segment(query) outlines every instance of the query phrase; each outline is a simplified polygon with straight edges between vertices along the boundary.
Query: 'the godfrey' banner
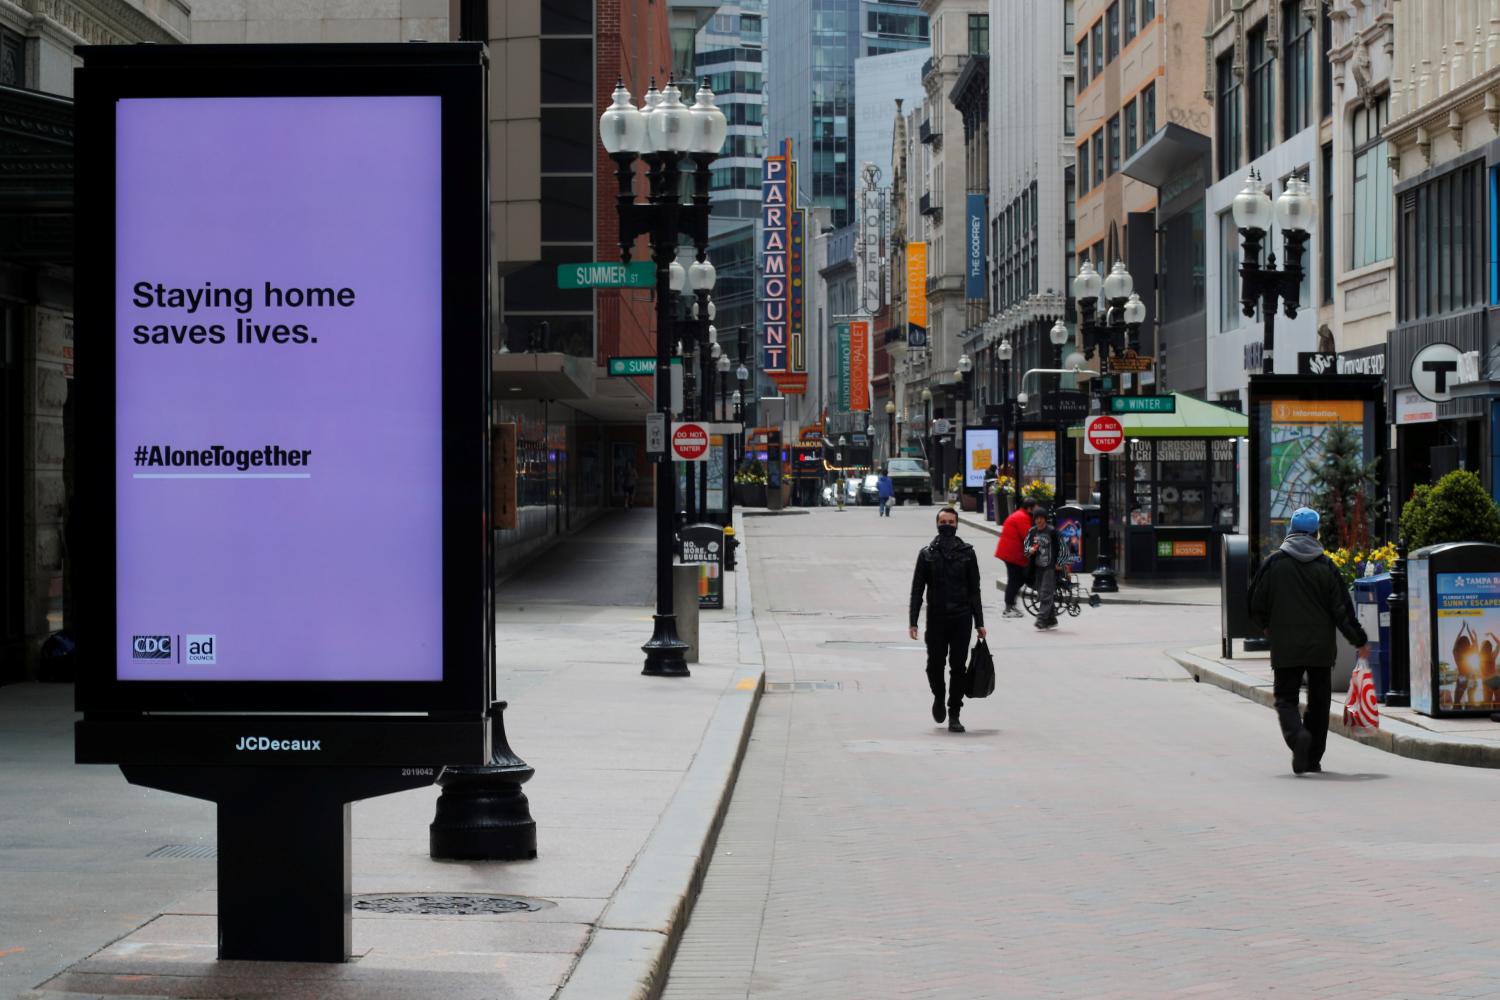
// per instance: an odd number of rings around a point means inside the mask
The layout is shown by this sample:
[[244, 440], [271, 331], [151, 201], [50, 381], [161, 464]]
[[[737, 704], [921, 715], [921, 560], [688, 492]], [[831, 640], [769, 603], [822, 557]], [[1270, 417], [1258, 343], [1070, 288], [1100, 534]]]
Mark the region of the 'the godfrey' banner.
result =
[[924, 348], [928, 346], [928, 306], [925, 286], [927, 275], [927, 245], [924, 241], [907, 243], [906, 264], [907, 308], [907, 343], [909, 348]]
[[972, 300], [985, 299], [985, 258], [986, 254], [985, 195], [971, 192], [967, 195], [966, 266], [966, 298]]
[[790, 156], [779, 154], [765, 157], [762, 192], [761, 243], [762, 271], [760, 284], [762, 345], [761, 350], [761, 368], [769, 375], [788, 371], [789, 353], [790, 307], [789, 248], [791, 225], [788, 201], [790, 186]]

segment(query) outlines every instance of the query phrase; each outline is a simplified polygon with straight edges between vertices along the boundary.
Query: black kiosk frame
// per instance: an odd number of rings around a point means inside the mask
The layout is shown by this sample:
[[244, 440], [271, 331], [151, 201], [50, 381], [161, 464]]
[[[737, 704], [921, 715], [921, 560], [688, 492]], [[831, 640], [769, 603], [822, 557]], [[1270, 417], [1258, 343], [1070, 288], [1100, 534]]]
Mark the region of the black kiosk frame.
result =
[[[77, 328], [90, 357], [78, 370], [78, 515], [72, 518], [78, 653], [76, 761], [120, 765], [128, 781], [218, 803], [219, 958], [345, 962], [352, 951], [350, 802], [433, 783], [445, 764], [483, 764], [490, 756], [493, 689], [493, 606], [489, 455], [490, 360], [488, 282], [486, 52], [478, 43], [453, 44], [81, 47], [75, 86], [77, 122]], [[119, 99], [337, 97], [440, 97], [441, 175], [441, 678], [433, 681], [142, 681], [119, 679], [117, 623], [116, 450], [116, 298], [116, 109]], [[302, 752], [246, 754], [236, 748], [247, 735], [297, 745]]]

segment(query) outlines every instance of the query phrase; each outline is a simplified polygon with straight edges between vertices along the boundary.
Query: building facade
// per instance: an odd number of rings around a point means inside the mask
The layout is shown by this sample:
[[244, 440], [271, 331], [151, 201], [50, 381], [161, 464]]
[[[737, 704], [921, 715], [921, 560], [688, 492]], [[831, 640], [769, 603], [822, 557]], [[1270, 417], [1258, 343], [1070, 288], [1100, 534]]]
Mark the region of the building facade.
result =
[[[1262, 371], [1265, 318], [1245, 316], [1240, 305], [1242, 242], [1232, 214], [1232, 202], [1254, 169], [1275, 200], [1294, 176], [1307, 180], [1320, 207], [1337, 187], [1337, 174], [1331, 174], [1333, 133], [1331, 76], [1327, 57], [1330, 22], [1321, 6], [1296, 0], [1257, 0], [1242, 7], [1216, 1], [1207, 55], [1214, 72], [1208, 88], [1214, 101], [1213, 180], [1206, 197], [1208, 352], [1208, 398], [1219, 401], [1241, 400], [1251, 374]], [[1330, 241], [1338, 238], [1338, 225], [1321, 218], [1306, 249], [1298, 315], [1290, 319], [1281, 311], [1275, 318], [1274, 362], [1277, 373], [1296, 373], [1299, 353], [1313, 353], [1331, 344], [1334, 319], [1329, 265], [1337, 258]], [[1280, 233], [1267, 233], [1266, 246], [1280, 260], [1285, 256]]]
[[78, 0], [68, 4], [0, 4], [0, 580], [0, 684], [35, 676], [40, 646], [48, 634], [68, 626], [71, 572], [66, 529], [74, 502], [72, 469], [74, 328], [73, 323], [73, 70], [80, 64], [73, 47], [85, 44], [182, 44], [190, 38], [190, 12], [187, 3]]
[[[1500, 164], [1500, 23], [1473, 4], [1442, 5], [1396, 0], [1389, 6], [1394, 56], [1387, 103], [1389, 119], [1378, 127], [1395, 171], [1393, 187], [1392, 251], [1395, 258], [1395, 324], [1389, 338], [1386, 375], [1399, 459], [1392, 482], [1398, 503], [1415, 487], [1459, 467], [1480, 473], [1494, 495], [1500, 483], [1496, 399], [1500, 378], [1495, 359], [1495, 306], [1500, 299], [1494, 252], [1497, 170]], [[1432, 344], [1448, 344], [1462, 353], [1477, 352], [1477, 371], [1463, 375], [1451, 398], [1420, 410], [1414, 406], [1412, 368], [1416, 353]]]
[[915, 0], [818, 0], [812, 3], [786, 3], [768, 14], [765, 27], [766, 51], [767, 135], [771, 145], [789, 137], [805, 178], [799, 184], [808, 193], [807, 207], [828, 208], [835, 229], [852, 222], [853, 200], [859, 167], [854, 158], [857, 137], [855, 131], [854, 64], [861, 57], [925, 47], [928, 43], [927, 17]]

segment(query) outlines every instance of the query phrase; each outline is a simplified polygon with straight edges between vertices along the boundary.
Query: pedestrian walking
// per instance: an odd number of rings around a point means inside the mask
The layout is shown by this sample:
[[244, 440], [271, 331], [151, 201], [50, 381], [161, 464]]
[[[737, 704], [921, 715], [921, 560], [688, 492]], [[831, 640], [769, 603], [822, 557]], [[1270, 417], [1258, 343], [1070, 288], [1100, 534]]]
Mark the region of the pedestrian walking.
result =
[[1035, 627], [1040, 630], [1056, 628], [1058, 624], [1055, 611], [1055, 600], [1058, 566], [1062, 556], [1062, 541], [1059, 533], [1051, 523], [1049, 513], [1038, 506], [1033, 513], [1033, 524], [1024, 541], [1023, 548], [1029, 560], [1029, 576], [1038, 596], [1039, 606]]
[[[950, 732], [962, 733], [966, 730], [959, 720], [965, 686], [969, 640], [976, 627], [979, 638], [985, 638], [978, 560], [973, 547], [957, 538], [958, 514], [952, 506], [945, 506], [937, 514], [937, 536], [918, 553], [911, 591], [909, 614], [909, 635], [914, 641], [918, 635], [918, 620], [925, 593], [927, 605], [926, 634], [926, 673], [933, 696], [932, 717], [939, 724], [947, 718]], [[950, 668], [945, 709], [943, 672], [945, 660]]]
[[879, 502], [879, 516], [889, 516], [889, 508], [894, 495], [894, 484], [887, 471], [882, 471], [877, 480], [877, 490]]
[[630, 510], [633, 506], [634, 498], [638, 483], [638, 474], [633, 461], [625, 466], [622, 478], [622, 489], [624, 496], [624, 505], [626, 510]]
[[[1358, 621], [1349, 591], [1318, 540], [1319, 514], [1304, 506], [1293, 513], [1285, 541], [1258, 567], [1249, 593], [1250, 617], [1270, 639], [1274, 701], [1283, 737], [1292, 754], [1293, 773], [1319, 772], [1326, 747], [1331, 699], [1331, 672], [1337, 655], [1335, 629], [1357, 648], [1361, 658], [1368, 655], [1368, 637]], [[1299, 694], [1305, 673], [1308, 693], [1307, 713], [1298, 718]]]
[[1016, 606], [1019, 592], [1025, 581], [1028, 568], [1028, 559], [1024, 551], [1023, 542], [1032, 527], [1032, 512], [1038, 504], [1034, 498], [1026, 497], [1020, 501], [1019, 507], [1004, 520], [994, 556], [1005, 562], [1007, 577], [1005, 590], [1003, 618], [1020, 618], [1025, 616]]

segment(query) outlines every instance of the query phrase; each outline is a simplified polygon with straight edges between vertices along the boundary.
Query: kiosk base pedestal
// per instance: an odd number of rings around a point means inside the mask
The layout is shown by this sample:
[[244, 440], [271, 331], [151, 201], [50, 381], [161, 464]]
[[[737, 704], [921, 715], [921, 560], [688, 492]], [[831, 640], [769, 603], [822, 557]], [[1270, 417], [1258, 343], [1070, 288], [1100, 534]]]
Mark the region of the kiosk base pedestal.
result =
[[[218, 803], [218, 957], [223, 960], [345, 962], [352, 952], [351, 802], [433, 783], [433, 772], [426, 768], [189, 767], [121, 765], [128, 782]], [[407, 775], [406, 770], [428, 772]]]

